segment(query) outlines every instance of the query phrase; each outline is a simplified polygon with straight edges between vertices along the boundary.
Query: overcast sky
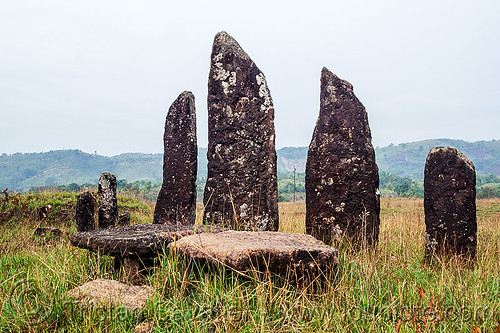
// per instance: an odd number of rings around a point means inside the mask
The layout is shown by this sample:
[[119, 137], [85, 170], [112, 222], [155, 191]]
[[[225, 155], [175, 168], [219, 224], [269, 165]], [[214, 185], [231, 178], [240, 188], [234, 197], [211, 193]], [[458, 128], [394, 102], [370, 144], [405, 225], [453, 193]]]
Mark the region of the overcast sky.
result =
[[111, 155], [127, 152], [163, 152], [163, 129], [167, 108], [183, 90], [195, 93], [198, 124], [198, 146], [207, 147], [207, 85], [212, 40], [217, 31], [225, 30], [235, 38], [265, 74], [274, 102], [277, 147], [308, 146], [319, 110], [319, 87], [320, 71], [323, 66], [354, 85], [355, 92], [367, 109], [375, 147], [432, 138], [455, 138], [469, 141], [500, 139], [500, 1], [399, 1], [222, 1], [88, 1], [1, 0], [0, 5], [0, 153], [37, 152], [66, 148]]

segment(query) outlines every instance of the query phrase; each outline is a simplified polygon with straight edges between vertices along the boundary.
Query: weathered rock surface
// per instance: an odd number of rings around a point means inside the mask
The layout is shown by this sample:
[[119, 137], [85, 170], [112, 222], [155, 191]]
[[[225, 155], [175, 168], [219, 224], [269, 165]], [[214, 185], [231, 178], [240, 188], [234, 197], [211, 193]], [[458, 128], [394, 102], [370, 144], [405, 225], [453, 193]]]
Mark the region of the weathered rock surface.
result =
[[203, 201], [205, 206], [204, 219], [207, 224], [219, 223], [233, 228], [252, 230], [278, 230], [278, 210], [277, 167], [275, 145], [274, 110], [272, 99], [264, 75], [236, 41], [225, 32], [220, 32], [215, 37], [212, 50], [208, 89], [208, 107], [209, 139], [207, 156], [208, 160], [208, 178], [206, 183]]
[[108, 172], [103, 172], [100, 177], [98, 184], [99, 207], [99, 211], [98, 218], [99, 228], [108, 228], [114, 226], [118, 213], [116, 190], [117, 185], [116, 176]]
[[171, 106], [166, 117], [164, 136], [163, 184], [159, 193], [154, 214], [154, 223], [185, 224], [183, 225], [195, 224], [197, 162], [196, 114], [194, 95], [190, 92], [186, 91], [181, 93]]
[[77, 231], [89, 231], [95, 229], [95, 221], [94, 217], [95, 205], [95, 200], [91, 193], [86, 189], [78, 195], [76, 208], [76, 212], [75, 217], [77, 225]]
[[121, 305], [129, 310], [135, 310], [143, 308], [146, 305], [147, 301], [154, 297], [154, 288], [145, 285], [139, 286], [131, 286], [114, 280], [104, 279], [98, 279], [86, 283], [67, 292], [68, 296], [76, 299], [80, 302], [90, 306], [117, 306]]
[[250, 270], [265, 271], [269, 270], [285, 273], [289, 270], [295, 270], [304, 271], [327, 268], [332, 268], [338, 264], [338, 251], [309, 235], [263, 231], [259, 232], [241, 231], [227, 231], [218, 233], [203, 233], [182, 238], [176, 242], [170, 244], [168, 248], [195, 260], [216, 264], [222, 264], [242, 272]]
[[339, 78], [324, 67], [321, 74], [320, 112], [309, 148], [306, 169], [306, 232], [328, 244], [346, 237], [351, 240], [356, 247], [363, 245], [373, 246], [378, 241], [380, 204], [378, 188], [379, 184], [378, 168], [375, 162], [375, 154], [371, 141], [371, 133], [365, 108], [355, 95], [351, 84]]
[[453, 147], [437, 147], [430, 150], [426, 161], [424, 179], [424, 203], [426, 230], [426, 256], [430, 257], [435, 254], [439, 255], [445, 253], [463, 255], [473, 259], [476, 254], [477, 241], [476, 202], [476, 193], [475, 186], [476, 178], [474, 165], [457, 149]]
[[157, 256], [169, 243], [182, 237], [194, 234], [194, 233], [216, 231], [221, 230], [208, 226], [201, 226], [197, 227], [193, 226], [178, 225], [150, 224], [139, 224], [130, 226], [105, 229], [99, 229], [87, 232], [77, 232], [71, 235], [70, 240], [73, 245], [82, 248], [87, 249], [107, 255], [125, 257], [139, 257], [144, 258]]

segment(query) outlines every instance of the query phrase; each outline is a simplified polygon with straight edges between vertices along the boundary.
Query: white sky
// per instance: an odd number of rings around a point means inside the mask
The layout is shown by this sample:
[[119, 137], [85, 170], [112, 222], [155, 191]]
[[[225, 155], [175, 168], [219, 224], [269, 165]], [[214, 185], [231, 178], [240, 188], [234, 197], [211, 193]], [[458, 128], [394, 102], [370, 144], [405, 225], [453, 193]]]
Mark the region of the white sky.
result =
[[1, 0], [0, 8], [0, 153], [35, 152], [67, 148], [112, 155], [127, 152], [162, 152], [163, 127], [167, 108], [184, 89], [195, 93], [198, 119], [198, 146], [207, 147], [207, 84], [212, 40], [217, 31], [225, 30], [235, 38], [266, 75], [274, 102], [276, 119], [277, 146], [308, 146], [319, 110], [319, 81], [321, 68], [325, 66], [354, 85], [355, 92], [368, 111], [374, 146], [381, 146], [432, 138], [455, 138], [469, 141], [499, 139], [500, 111], [500, 1], [421, 0], [417, 1], [222, 1], [187, 1]]

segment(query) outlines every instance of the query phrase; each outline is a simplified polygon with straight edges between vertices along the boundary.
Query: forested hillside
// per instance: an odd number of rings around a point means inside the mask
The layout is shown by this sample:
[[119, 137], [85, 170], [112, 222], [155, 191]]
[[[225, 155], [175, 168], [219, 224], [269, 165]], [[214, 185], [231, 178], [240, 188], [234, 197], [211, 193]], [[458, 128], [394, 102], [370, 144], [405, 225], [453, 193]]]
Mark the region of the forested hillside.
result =
[[[85, 153], [78, 150], [61, 150], [41, 153], [18, 153], [10, 155], [4, 154], [0, 155], [0, 189], [24, 190], [34, 187], [89, 183], [95, 185], [101, 172], [108, 171], [115, 173], [118, 179], [125, 180], [129, 183], [138, 182], [156, 184], [162, 182], [162, 154], [127, 153], [109, 157]], [[418, 196], [422, 187], [423, 171], [427, 154], [432, 147], [452, 145], [460, 149], [475, 164], [477, 173], [483, 177], [478, 180], [478, 186], [486, 186], [486, 191], [500, 191], [495, 177], [485, 178], [489, 173], [500, 177], [500, 141], [491, 141], [467, 142], [459, 140], [437, 139], [376, 148], [377, 162], [379, 166], [382, 188], [389, 183], [386, 193], [397, 195]], [[278, 172], [283, 183], [281, 187], [285, 196], [290, 198], [289, 185], [290, 180], [286, 174], [291, 174], [295, 168], [298, 174], [304, 173], [308, 147], [286, 147], [277, 150], [278, 160]], [[198, 177], [202, 178], [207, 176], [207, 148], [198, 148]]]
[[379, 148], [376, 148], [376, 156], [379, 169], [403, 177], [409, 177], [415, 179], [423, 179], [423, 175], [426, 157], [431, 148], [439, 146], [453, 146], [460, 150], [474, 163], [477, 173], [486, 174], [493, 174], [500, 177], [500, 140], [469, 142], [460, 140], [442, 139], [436, 139], [434, 140], [427, 140], [410, 143], [406, 143]]

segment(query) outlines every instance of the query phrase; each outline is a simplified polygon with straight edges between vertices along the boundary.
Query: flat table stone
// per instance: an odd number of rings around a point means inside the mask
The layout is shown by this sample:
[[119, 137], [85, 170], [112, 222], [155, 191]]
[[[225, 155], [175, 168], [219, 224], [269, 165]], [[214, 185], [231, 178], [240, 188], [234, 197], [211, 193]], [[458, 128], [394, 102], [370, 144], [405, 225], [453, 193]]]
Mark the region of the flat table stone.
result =
[[126, 257], [131, 256], [136, 256], [144, 258], [157, 256], [162, 249], [171, 242], [182, 237], [210, 230], [210, 228], [205, 226], [197, 226], [154, 224], [140, 224], [129, 226], [95, 230], [83, 232], [77, 232], [72, 234], [70, 238], [72, 245], [106, 255]]
[[157, 256], [168, 244], [186, 236], [198, 233], [220, 231], [217, 227], [203, 226], [181, 225], [155, 224], [141, 224], [129, 226], [94, 230], [83, 232], [77, 232], [71, 235], [70, 240], [74, 246], [100, 253], [100, 254], [114, 256], [116, 264], [123, 265], [127, 278], [132, 281], [136, 281], [139, 275], [140, 268], [143, 259], [151, 258]]
[[255, 232], [245, 231], [226, 231], [217, 233], [203, 233], [185, 237], [167, 246], [171, 251], [175, 251], [191, 259], [214, 264], [222, 264], [238, 271], [245, 272], [249, 270], [285, 272], [291, 270], [307, 271], [326, 268], [332, 268], [338, 265], [338, 251], [309, 235], [301, 234], [294, 234], [266, 231]]

